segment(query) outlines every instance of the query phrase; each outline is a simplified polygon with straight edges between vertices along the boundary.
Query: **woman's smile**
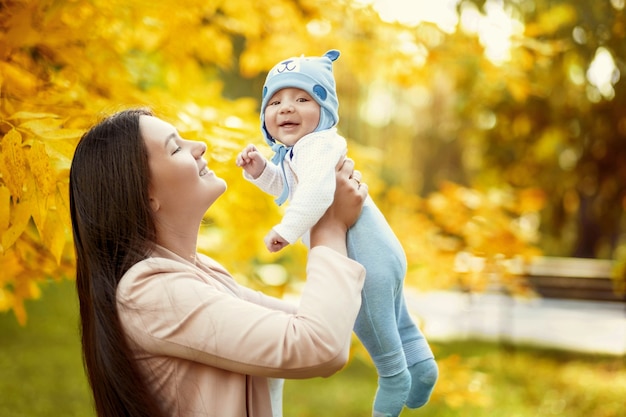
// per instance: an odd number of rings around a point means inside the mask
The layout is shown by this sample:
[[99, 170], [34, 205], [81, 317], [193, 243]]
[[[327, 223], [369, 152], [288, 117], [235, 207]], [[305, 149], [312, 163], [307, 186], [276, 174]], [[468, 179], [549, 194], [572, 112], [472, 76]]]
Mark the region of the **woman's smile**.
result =
[[[189, 219], [201, 217], [215, 200], [226, 191], [226, 184], [224, 180], [215, 176], [214, 172], [208, 168], [208, 164], [204, 157], [206, 150], [206, 144], [200, 141], [187, 140], [180, 137], [175, 127], [164, 121], [154, 117], [142, 116], [140, 120], [140, 126], [148, 150], [151, 179], [151, 198], [163, 213], [184, 212], [189, 213]], [[170, 152], [176, 146], [176, 152]]]

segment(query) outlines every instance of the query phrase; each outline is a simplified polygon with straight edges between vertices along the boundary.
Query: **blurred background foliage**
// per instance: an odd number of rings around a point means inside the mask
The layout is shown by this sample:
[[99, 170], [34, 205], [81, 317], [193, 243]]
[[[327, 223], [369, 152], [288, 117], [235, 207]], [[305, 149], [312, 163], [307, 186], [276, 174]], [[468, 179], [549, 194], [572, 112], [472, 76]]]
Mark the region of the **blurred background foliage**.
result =
[[[305, 247], [296, 244], [278, 254], [268, 254], [261, 239], [282, 214], [271, 198], [243, 180], [233, 158], [246, 143], [255, 143], [268, 152], [259, 132], [258, 100], [266, 71], [279, 60], [296, 55], [319, 55], [330, 49], [340, 49], [342, 57], [334, 64], [340, 102], [340, 132], [349, 140], [350, 154], [364, 175], [372, 193], [404, 245], [409, 261], [408, 286], [423, 289], [458, 287], [480, 290], [487, 285], [484, 272], [498, 272], [512, 291], [526, 291], [518, 276], [526, 260], [536, 254], [613, 259], [623, 267], [626, 258], [626, 91], [622, 77], [626, 69], [626, 21], [624, 0], [438, 0], [252, 0], [0, 0], [0, 312], [12, 312], [20, 325], [27, 323], [26, 300], [37, 299], [45, 283], [73, 278], [73, 255], [68, 207], [68, 174], [74, 147], [84, 131], [102, 117], [127, 107], [147, 106], [179, 128], [184, 137], [207, 141], [209, 165], [229, 183], [229, 190], [207, 214], [200, 236], [200, 248], [228, 267], [240, 281], [280, 296], [297, 289], [302, 280]], [[478, 375], [453, 355], [441, 358], [441, 366], [454, 377], [442, 381], [438, 389], [445, 401], [481, 406], [492, 401], [476, 389]]]

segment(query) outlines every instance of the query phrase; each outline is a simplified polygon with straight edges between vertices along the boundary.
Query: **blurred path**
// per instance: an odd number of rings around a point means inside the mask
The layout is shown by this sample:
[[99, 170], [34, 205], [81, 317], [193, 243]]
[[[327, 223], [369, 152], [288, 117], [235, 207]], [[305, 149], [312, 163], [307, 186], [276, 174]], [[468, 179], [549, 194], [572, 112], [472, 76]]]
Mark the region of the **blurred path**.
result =
[[421, 321], [422, 328], [429, 339], [435, 341], [466, 339], [479, 339], [524, 344], [590, 353], [598, 353], [614, 355], [626, 355], [626, 303], [533, 298], [515, 298], [499, 294], [471, 294], [455, 292], [435, 292], [419, 293], [409, 288], [405, 288], [409, 308]]

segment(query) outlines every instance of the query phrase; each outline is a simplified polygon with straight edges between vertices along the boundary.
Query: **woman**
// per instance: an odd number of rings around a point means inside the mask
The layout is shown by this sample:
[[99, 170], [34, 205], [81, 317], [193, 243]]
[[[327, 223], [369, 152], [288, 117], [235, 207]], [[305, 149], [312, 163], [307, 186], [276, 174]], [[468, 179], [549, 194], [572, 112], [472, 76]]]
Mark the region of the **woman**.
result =
[[211, 171], [202, 157], [207, 147], [202, 143], [182, 139], [172, 125], [156, 117], [149, 111], [143, 109], [122, 111], [102, 121], [83, 136], [76, 149], [70, 173], [70, 206], [77, 262], [77, 288], [79, 297], [84, 360], [99, 417], [141, 416], [234, 416], [271, 417], [281, 406], [271, 402], [269, 382], [273, 378], [305, 378], [332, 375], [346, 363], [352, 330], [359, 307], [365, 269], [346, 257], [346, 230], [356, 221], [367, 192], [349, 159], [338, 167], [335, 202], [311, 232], [311, 249], [307, 265], [307, 282], [298, 307], [239, 286], [217, 262], [196, 252], [197, 234], [204, 214], [226, 189], [226, 184]]

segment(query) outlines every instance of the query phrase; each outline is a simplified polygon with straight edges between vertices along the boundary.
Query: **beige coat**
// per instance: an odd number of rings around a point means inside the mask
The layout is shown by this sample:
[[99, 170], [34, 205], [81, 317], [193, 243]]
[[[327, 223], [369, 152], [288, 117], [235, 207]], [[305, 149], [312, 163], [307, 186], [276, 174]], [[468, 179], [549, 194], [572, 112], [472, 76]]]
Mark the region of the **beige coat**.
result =
[[365, 272], [361, 265], [326, 247], [315, 247], [310, 251], [307, 269], [307, 281], [298, 307], [238, 285], [223, 267], [208, 257], [199, 254], [196, 266], [159, 246], [153, 256], [133, 266], [124, 276], [118, 286], [117, 297], [120, 319], [144, 373], [170, 417], [272, 417], [272, 411], [267, 378], [305, 378], [331, 375], [343, 367], [348, 357], [352, 328], [361, 303], [361, 293]]

